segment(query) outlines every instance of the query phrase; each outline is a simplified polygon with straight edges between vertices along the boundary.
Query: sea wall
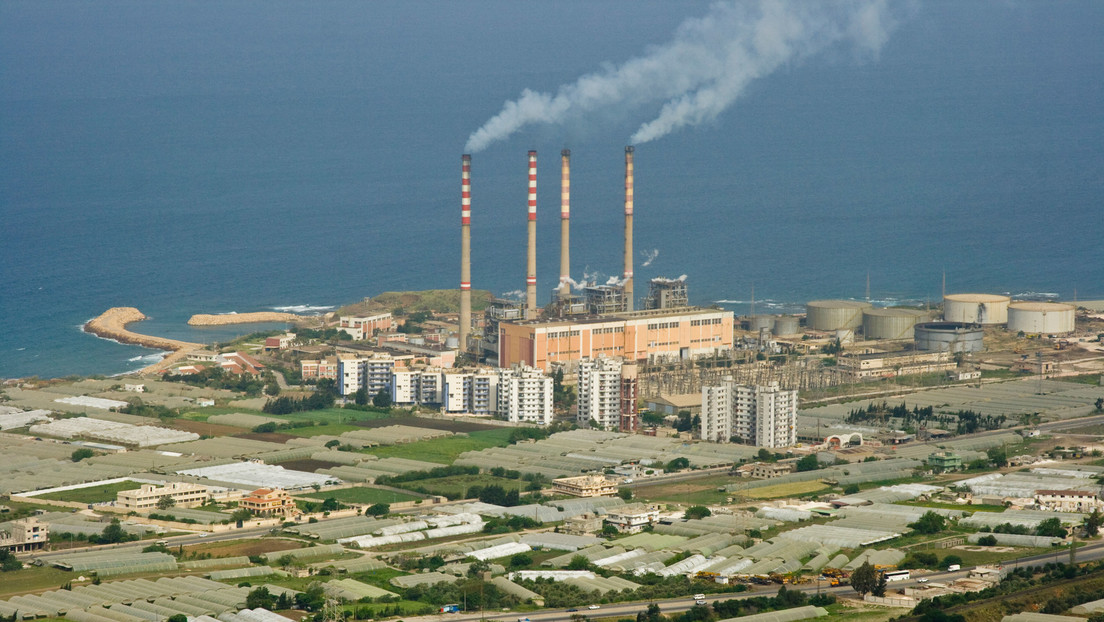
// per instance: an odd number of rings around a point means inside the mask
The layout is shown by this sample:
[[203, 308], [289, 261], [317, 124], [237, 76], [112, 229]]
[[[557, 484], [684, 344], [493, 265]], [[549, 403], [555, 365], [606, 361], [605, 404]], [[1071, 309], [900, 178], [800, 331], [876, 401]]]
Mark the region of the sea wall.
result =
[[195, 314], [188, 320], [188, 324], [194, 326], [217, 326], [253, 323], [276, 322], [293, 322], [305, 319], [295, 314], [278, 312], [251, 312], [247, 313], [223, 314], [216, 315], [208, 314]]

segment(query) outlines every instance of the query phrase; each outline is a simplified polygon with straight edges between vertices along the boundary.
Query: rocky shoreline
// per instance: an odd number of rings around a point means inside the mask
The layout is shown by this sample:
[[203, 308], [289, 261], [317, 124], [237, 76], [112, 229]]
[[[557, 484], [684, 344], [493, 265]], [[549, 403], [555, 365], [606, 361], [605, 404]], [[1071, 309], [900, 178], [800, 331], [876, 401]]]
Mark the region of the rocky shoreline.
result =
[[85, 331], [98, 336], [124, 343], [173, 352], [162, 360], [139, 371], [140, 374], [155, 373], [182, 359], [188, 351], [204, 348], [204, 344], [193, 343], [136, 333], [127, 329], [127, 325], [144, 320], [146, 316], [138, 309], [133, 307], [114, 307], [83, 325]]
[[246, 313], [222, 314], [217, 315], [211, 314], [195, 314], [188, 321], [188, 325], [195, 326], [217, 326], [252, 323], [277, 322], [295, 322], [307, 319], [296, 314], [279, 312], [250, 312]]

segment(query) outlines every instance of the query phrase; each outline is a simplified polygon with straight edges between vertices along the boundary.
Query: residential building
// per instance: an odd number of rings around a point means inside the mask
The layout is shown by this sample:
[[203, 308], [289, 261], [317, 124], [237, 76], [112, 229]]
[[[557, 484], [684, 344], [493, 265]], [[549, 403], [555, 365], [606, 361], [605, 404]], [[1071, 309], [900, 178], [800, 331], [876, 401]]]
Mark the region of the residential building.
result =
[[769, 479], [779, 477], [794, 472], [796, 465], [794, 462], [779, 463], [766, 463], [758, 462], [751, 465], [750, 476], [756, 479]]
[[338, 372], [338, 360], [336, 356], [330, 356], [322, 359], [308, 360], [300, 360], [301, 376], [304, 380], [313, 379], [327, 379], [336, 380]]
[[137, 511], [156, 511], [159, 501], [164, 497], [172, 498], [174, 507], [188, 508], [197, 507], [205, 504], [210, 499], [210, 493], [208, 487], [203, 485], [183, 482], [173, 482], [161, 487], [150, 484], [144, 484], [137, 489], [126, 490], [117, 492], [116, 505], [128, 510]]
[[602, 516], [590, 513], [584, 513], [584, 514], [572, 517], [566, 518], [558, 531], [570, 535], [578, 535], [582, 536], [595, 534], [601, 530], [604, 522]]
[[219, 355], [217, 362], [221, 368], [232, 373], [239, 374], [244, 374], [252, 376], [259, 376], [265, 371], [265, 365], [261, 363], [251, 356], [241, 352], [232, 352]]
[[725, 379], [718, 385], [705, 385], [702, 390], [701, 439], [713, 442], [729, 442], [733, 439], [760, 447], [779, 448], [796, 445], [797, 391], [781, 389], [777, 383], [754, 386], [737, 384], [731, 377]]
[[1101, 509], [1102, 503], [1097, 493], [1083, 490], [1037, 490], [1035, 494], [1035, 503], [1045, 509], [1060, 512], [1090, 513], [1095, 509]]
[[587, 318], [499, 321], [497, 341], [499, 365], [506, 366], [521, 363], [547, 371], [553, 363], [561, 363], [571, 370], [580, 360], [602, 356], [636, 362], [685, 360], [717, 353], [732, 348], [733, 312], [712, 309], [681, 308], [623, 312]]
[[621, 401], [621, 378], [622, 364], [620, 360], [602, 356], [595, 359], [583, 359], [577, 367], [577, 425], [612, 431], [620, 429]]
[[49, 524], [40, 521], [34, 517], [0, 523], [0, 549], [15, 553], [40, 549], [44, 547], [49, 538]]
[[929, 455], [926, 461], [928, 465], [941, 471], [953, 471], [960, 470], [963, 466], [963, 461], [961, 456], [949, 451], [942, 451], [933, 453]]
[[634, 503], [606, 510], [605, 522], [614, 526], [619, 532], [632, 534], [641, 532], [646, 527], [654, 523], [658, 518], [660, 511], [657, 507], [638, 503]]
[[498, 372], [497, 411], [501, 418], [514, 422], [527, 422], [539, 425], [548, 425], [552, 423], [553, 409], [552, 395], [553, 379], [545, 374], [539, 369], [523, 365], [515, 365], [510, 368], [500, 368]]
[[442, 402], [442, 371], [436, 368], [416, 369], [403, 369], [395, 368], [392, 373], [390, 388], [393, 404], [403, 406], [421, 405], [426, 406], [439, 406]]
[[607, 478], [603, 475], [585, 475], [573, 477], [559, 478], [552, 480], [553, 492], [579, 497], [612, 496], [618, 494], [618, 486], [616, 481]]
[[258, 516], [286, 516], [298, 512], [293, 499], [287, 491], [278, 488], [274, 489], [263, 488], [255, 490], [248, 496], [241, 499], [238, 506]]
[[396, 366], [396, 359], [386, 354], [375, 354], [369, 357], [343, 353], [337, 356], [338, 371], [336, 380], [339, 394], [347, 397], [352, 395], [362, 388], [366, 390], [369, 397], [375, 396], [382, 390], [391, 391], [392, 374]]
[[296, 335], [290, 332], [280, 336], [267, 337], [265, 341], [264, 350], [281, 350], [289, 347], [296, 341]]
[[347, 332], [356, 342], [373, 336], [378, 332], [388, 332], [392, 329], [393, 321], [391, 312], [385, 312], [364, 316], [344, 316], [339, 318], [338, 329]]

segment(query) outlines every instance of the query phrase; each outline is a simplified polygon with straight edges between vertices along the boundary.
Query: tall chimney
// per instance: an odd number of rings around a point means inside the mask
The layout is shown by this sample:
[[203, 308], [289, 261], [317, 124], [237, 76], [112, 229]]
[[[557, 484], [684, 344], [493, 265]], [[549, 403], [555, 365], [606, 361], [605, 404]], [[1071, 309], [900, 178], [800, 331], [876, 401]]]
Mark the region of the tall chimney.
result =
[[561, 187], [561, 247], [560, 270], [560, 283], [559, 292], [562, 298], [567, 296], [571, 293], [570, 272], [569, 230], [570, 206], [570, 150], [564, 149], [561, 153], [562, 166]]
[[461, 238], [460, 312], [459, 325], [459, 346], [462, 352], [466, 352], [468, 348], [468, 340], [471, 323], [470, 258], [470, 176], [471, 156], [465, 153], [462, 157]]
[[536, 289], [536, 176], [537, 172], [536, 163], [537, 152], [530, 150], [528, 154], [528, 254], [526, 284], [526, 319], [534, 319], [537, 314]]
[[625, 194], [624, 205], [625, 223], [624, 272], [623, 276], [624, 282], [623, 290], [626, 302], [626, 309], [630, 311], [634, 310], [633, 289], [633, 158], [634, 147], [630, 146], [625, 146]]

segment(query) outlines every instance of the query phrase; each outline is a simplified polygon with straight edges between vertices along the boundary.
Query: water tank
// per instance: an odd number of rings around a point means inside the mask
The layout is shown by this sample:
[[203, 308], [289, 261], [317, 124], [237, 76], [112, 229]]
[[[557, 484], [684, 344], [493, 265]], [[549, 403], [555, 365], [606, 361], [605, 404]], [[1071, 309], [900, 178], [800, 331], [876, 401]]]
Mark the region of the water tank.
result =
[[863, 310], [863, 332], [866, 339], [884, 339], [888, 340], [909, 339], [913, 338], [913, 327], [916, 323], [928, 319], [926, 312], [913, 309], [878, 308]]
[[775, 317], [770, 315], [755, 315], [753, 316], [749, 316], [746, 321], [747, 326], [747, 330], [754, 333], [758, 333], [761, 329], [765, 328], [769, 331], [774, 327]]
[[1033, 302], [1019, 301], [1008, 304], [1008, 330], [1015, 332], [1046, 334], [1059, 334], [1073, 332], [1075, 325], [1075, 306], [1067, 303], [1049, 302]]
[[914, 326], [915, 345], [918, 350], [931, 351], [974, 352], [983, 350], [983, 342], [984, 330], [973, 324], [950, 322], [931, 322], [927, 323], [919, 323]]
[[452, 349], [459, 349], [459, 339], [456, 337], [448, 337], [445, 343], [446, 347]]
[[945, 295], [943, 299], [944, 309], [944, 320], [952, 322], [989, 325], [1003, 324], [1008, 321], [1008, 308], [1010, 301], [1010, 297], [1001, 295], [964, 293]]
[[776, 318], [775, 317], [773, 332], [775, 336], [783, 336], [796, 335], [800, 333], [800, 329], [799, 318], [794, 316], [781, 316]]
[[867, 302], [840, 300], [818, 300], [807, 303], [807, 326], [812, 330], [832, 331], [843, 329], [858, 329], [862, 324], [862, 312], [873, 307]]

